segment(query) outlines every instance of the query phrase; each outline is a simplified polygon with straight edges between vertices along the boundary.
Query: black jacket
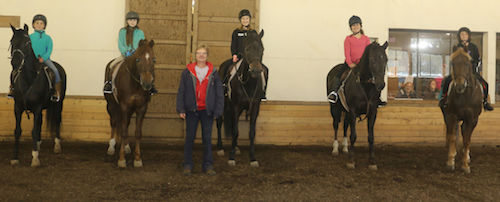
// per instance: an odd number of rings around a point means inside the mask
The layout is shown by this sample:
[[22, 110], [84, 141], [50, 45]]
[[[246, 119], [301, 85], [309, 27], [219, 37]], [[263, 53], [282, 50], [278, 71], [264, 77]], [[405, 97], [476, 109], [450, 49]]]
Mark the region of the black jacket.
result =
[[238, 28], [233, 31], [231, 45], [231, 55], [237, 55], [239, 59], [242, 58], [243, 48], [243, 40], [247, 35], [248, 30], [241, 30]]
[[[190, 71], [186, 68], [181, 75], [180, 83], [177, 95], [177, 105], [176, 109], [178, 113], [194, 112], [197, 110], [196, 95], [196, 90], [195, 90], [197, 79]], [[209, 72], [209, 81], [207, 89], [206, 98], [206, 108], [208, 116], [213, 115], [214, 117], [218, 117], [222, 115], [224, 106], [224, 98], [222, 84], [219, 76], [215, 68], [214, 68], [212, 72]]]
[[462, 43], [457, 44], [457, 47], [461, 47], [465, 49], [471, 57], [471, 61], [473, 70], [474, 72], [478, 72], [479, 71], [479, 67], [478, 67], [481, 60], [477, 46], [473, 43], [469, 42], [469, 44], [466, 48]]

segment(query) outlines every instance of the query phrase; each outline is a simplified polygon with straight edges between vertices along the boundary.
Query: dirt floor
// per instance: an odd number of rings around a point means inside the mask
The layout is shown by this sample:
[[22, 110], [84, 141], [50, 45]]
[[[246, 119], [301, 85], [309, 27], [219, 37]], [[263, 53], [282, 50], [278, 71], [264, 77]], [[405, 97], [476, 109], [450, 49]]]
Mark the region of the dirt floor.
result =
[[31, 155], [30, 142], [23, 142], [21, 149], [20, 165], [14, 166], [9, 165], [12, 152], [13, 142], [0, 142], [0, 196], [2, 201], [106, 201], [110, 200], [145, 201], [286, 201], [320, 200], [325, 201], [496, 201], [500, 200], [500, 146], [476, 146], [472, 148], [472, 174], [466, 174], [458, 170], [454, 172], [445, 171], [446, 148], [436, 146], [403, 146], [379, 145], [377, 149], [378, 171], [368, 170], [366, 147], [361, 147], [355, 155], [357, 160], [357, 167], [352, 170], [346, 168], [347, 155], [343, 154], [336, 157], [330, 155], [331, 148], [325, 147], [273, 146], [257, 146], [257, 157], [262, 167], [256, 168], [250, 167], [246, 148], [242, 147], [242, 155], [237, 157], [237, 164], [234, 168], [227, 165], [227, 157], [215, 157], [216, 176], [207, 176], [201, 172], [201, 145], [196, 145], [194, 158], [196, 165], [193, 175], [188, 177], [181, 175], [182, 145], [151, 144], [143, 144], [143, 168], [134, 168], [130, 160], [126, 169], [117, 169], [116, 158], [106, 158], [107, 145], [103, 143], [79, 143], [63, 142], [63, 153], [55, 155], [51, 151], [52, 144], [47, 140], [42, 145], [40, 157], [42, 166], [38, 168], [30, 168]]

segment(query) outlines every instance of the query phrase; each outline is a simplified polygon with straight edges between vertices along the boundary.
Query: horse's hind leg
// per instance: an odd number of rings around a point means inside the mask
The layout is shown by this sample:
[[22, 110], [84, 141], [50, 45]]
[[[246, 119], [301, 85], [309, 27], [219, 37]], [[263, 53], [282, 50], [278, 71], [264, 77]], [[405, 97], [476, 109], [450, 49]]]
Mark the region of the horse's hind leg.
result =
[[[351, 124], [351, 121], [349, 116], [346, 112], [345, 115], [343, 127], [343, 133], [344, 131], [342, 145], [343, 149], [341, 150], [345, 153], [348, 153], [349, 149], [348, 150], [349, 144], [347, 135], [347, 131], [349, 128], [349, 124]], [[339, 118], [340, 120], [340, 117]]]
[[448, 158], [447, 163], [446, 163], [449, 170], [453, 171], [455, 168], [455, 157], [457, 153], [456, 150], [456, 136], [457, 124], [458, 124], [456, 119], [448, 117], [446, 122], [447, 128], [446, 132], [446, 136], [448, 151]]
[[140, 143], [142, 136], [142, 128], [145, 112], [146, 114], [147, 105], [145, 105], [142, 107], [136, 113], [136, 125], [135, 136], [136, 142], [134, 156], [134, 167], [141, 167], [143, 166], [142, 161], [140, 149]]
[[222, 131], [223, 117], [221, 116], [216, 118], [217, 134], [217, 155], [220, 156], [224, 156], [224, 152], [222, 140]]
[[334, 130], [334, 141], [332, 147], [333, 147], [332, 154], [332, 155], [337, 156], [339, 152], [338, 151], [338, 142], [337, 138], [338, 132], [338, 125], [340, 121], [340, 117], [338, 117], [342, 115], [340, 113], [341, 111], [332, 103], [330, 103], [330, 110], [333, 121], [332, 122]]
[[234, 110], [232, 113], [232, 125], [231, 123], [232, 129], [232, 147], [229, 158], [228, 163], [230, 166], [234, 166], [236, 163], [235, 158], [237, 145], [238, 133], [238, 123], [239, 119], [240, 111], [239, 109], [232, 109]]
[[11, 165], [15, 165], [19, 164], [19, 160], [18, 156], [19, 152], [19, 140], [22, 132], [21, 125], [22, 117], [22, 113], [23, 111], [17, 106], [15, 106], [15, 110], [16, 126], [14, 133], [15, 138], [14, 149], [13, 157], [11, 161]]
[[117, 139], [119, 139], [119, 136], [117, 132], [117, 116], [114, 114], [112, 113], [116, 113], [116, 109], [114, 109], [110, 106], [109, 102], [107, 107], [108, 109], [108, 113], [110, 117], [111, 135], [109, 142], [108, 151], [107, 149], [107, 154], [110, 155], [110, 156], [115, 154], [115, 146], [117, 142]]

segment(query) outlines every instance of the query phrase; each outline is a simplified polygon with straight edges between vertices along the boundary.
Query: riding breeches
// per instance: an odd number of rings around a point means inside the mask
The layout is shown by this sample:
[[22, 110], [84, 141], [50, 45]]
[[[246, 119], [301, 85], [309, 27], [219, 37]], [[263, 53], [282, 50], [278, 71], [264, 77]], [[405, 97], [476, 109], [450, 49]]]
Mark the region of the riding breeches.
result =
[[49, 59], [48, 59], [43, 62], [43, 63], [49, 67], [53, 72], [55, 76], [55, 83], [57, 83], [61, 81], [61, 78], [59, 72], [53, 62]]

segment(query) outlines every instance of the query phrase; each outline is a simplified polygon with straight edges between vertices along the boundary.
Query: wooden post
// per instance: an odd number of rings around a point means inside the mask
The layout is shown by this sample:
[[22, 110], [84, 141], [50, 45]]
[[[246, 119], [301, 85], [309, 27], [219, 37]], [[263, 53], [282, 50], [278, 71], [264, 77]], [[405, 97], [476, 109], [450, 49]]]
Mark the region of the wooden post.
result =
[[10, 27], [10, 25], [11, 25], [17, 28], [20, 27], [20, 16], [1, 16], [0, 14], [0, 27]]

